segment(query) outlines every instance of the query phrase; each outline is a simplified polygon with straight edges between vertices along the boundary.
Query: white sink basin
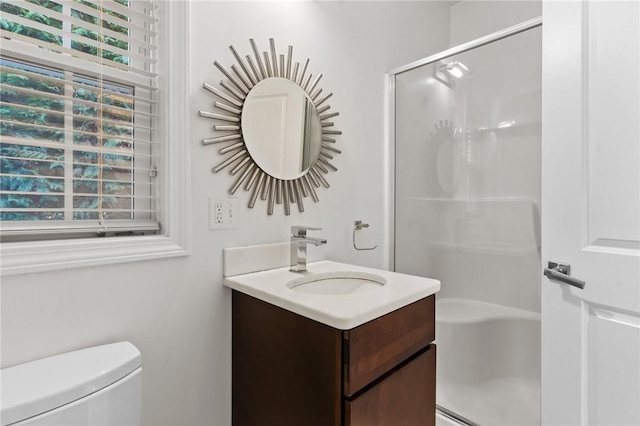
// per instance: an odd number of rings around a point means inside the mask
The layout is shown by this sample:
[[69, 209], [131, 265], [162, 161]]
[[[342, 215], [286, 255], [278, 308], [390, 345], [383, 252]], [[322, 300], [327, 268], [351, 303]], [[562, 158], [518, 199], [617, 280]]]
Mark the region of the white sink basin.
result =
[[224, 285], [232, 289], [316, 321], [341, 330], [349, 330], [437, 292], [440, 288], [440, 282], [432, 279], [330, 261], [320, 261], [307, 264], [307, 272], [303, 273], [290, 272], [289, 266], [225, 277]]
[[386, 279], [378, 275], [359, 271], [338, 271], [307, 275], [293, 280], [288, 283], [287, 287], [295, 291], [312, 294], [325, 295], [345, 295], [359, 293], [364, 293], [381, 289], [386, 283]]

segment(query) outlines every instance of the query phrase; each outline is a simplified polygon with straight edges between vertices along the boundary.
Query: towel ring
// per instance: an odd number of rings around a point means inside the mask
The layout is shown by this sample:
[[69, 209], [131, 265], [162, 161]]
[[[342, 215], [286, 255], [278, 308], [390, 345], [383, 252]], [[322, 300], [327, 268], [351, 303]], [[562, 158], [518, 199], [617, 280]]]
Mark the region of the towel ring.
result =
[[356, 239], [355, 234], [357, 230], [360, 230], [364, 228], [368, 228], [370, 225], [366, 223], [364, 223], [360, 220], [355, 220], [354, 225], [352, 236], [353, 246], [355, 250], [362, 251], [367, 251], [374, 250], [378, 247], [376, 245], [372, 247], [358, 247], [356, 243]]

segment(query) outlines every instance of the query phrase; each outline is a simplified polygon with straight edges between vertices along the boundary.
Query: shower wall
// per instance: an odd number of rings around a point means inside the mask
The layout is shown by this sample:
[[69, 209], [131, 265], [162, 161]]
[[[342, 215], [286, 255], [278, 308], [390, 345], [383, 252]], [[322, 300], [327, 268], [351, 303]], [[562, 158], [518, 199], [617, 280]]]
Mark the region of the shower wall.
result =
[[[442, 82], [436, 75], [437, 63], [396, 76], [396, 229], [395, 266], [398, 271], [443, 279], [442, 297], [465, 297], [539, 313], [539, 279], [540, 121], [541, 102], [540, 89], [540, 29], [535, 29], [446, 60], [446, 62], [461, 62], [469, 68], [470, 77]], [[459, 264], [463, 254], [465, 265]]]
[[395, 271], [439, 279], [443, 284], [436, 301], [436, 319], [438, 356], [436, 401], [441, 408], [481, 425], [540, 425], [540, 260], [541, 84], [541, 29], [534, 28], [398, 75], [395, 81]]

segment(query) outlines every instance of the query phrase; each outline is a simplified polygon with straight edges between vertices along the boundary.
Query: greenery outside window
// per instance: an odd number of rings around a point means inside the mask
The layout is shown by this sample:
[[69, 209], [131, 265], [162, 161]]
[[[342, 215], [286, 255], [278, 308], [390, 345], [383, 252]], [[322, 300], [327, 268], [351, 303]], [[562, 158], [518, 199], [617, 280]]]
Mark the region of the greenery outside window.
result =
[[147, 0], [0, 1], [2, 49], [0, 60], [1, 85], [0, 91], [0, 235], [4, 241], [111, 235], [135, 235], [159, 231], [157, 178], [159, 156], [157, 124], [156, 25], [155, 2]]

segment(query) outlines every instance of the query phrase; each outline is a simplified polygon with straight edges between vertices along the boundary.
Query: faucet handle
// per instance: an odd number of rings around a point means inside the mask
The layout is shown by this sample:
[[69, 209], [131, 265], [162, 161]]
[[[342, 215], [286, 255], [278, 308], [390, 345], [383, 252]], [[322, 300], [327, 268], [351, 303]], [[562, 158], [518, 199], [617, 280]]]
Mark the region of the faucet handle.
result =
[[311, 230], [313, 231], [318, 230], [322, 230], [322, 228], [316, 227], [312, 227], [297, 225], [293, 225], [295, 226], [291, 226], [291, 231], [292, 235], [297, 236], [306, 236], [306, 231]]

